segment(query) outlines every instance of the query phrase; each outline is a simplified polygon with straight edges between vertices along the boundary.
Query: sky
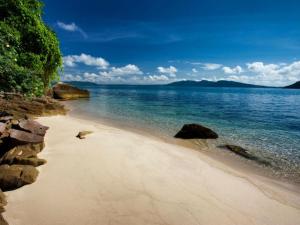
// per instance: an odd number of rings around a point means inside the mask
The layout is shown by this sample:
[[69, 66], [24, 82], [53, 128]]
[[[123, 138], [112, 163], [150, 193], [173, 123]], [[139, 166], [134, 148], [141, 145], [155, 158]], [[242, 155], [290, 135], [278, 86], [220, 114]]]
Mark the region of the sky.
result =
[[300, 80], [300, 0], [168, 0], [80, 0], [44, 0], [44, 12], [43, 19], [57, 33], [64, 58], [64, 68], [62, 74], [62, 80], [68, 80], [89, 81], [99, 83], [128, 84], [153, 84], [168, 83], [180, 80], [229, 80], [262, 85], [281, 86], [293, 83]]

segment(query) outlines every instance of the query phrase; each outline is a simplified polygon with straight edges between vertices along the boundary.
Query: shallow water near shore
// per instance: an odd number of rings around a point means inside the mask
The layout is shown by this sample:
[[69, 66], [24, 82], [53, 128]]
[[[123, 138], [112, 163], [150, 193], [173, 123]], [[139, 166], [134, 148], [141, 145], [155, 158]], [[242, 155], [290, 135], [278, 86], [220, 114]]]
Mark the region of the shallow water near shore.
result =
[[296, 183], [300, 183], [300, 91], [296, 90], [279, 89], [211, 88], [190, 88], [162, 86], [110, 85], [83, 85], [82, 88], [88, 89], [91, 93], [91, 98], [69, 102], [74, 111], [82, 114], [132, 127], [139, 128], [171, 138], [185, 123], [200, 123], [213, 129], [221, 136], [215, 145], [221, 145], [226, 143], [239, 145], [248, 149], [252, 153], [271, 162], [274, 167], [276, 175], [291, 180]]

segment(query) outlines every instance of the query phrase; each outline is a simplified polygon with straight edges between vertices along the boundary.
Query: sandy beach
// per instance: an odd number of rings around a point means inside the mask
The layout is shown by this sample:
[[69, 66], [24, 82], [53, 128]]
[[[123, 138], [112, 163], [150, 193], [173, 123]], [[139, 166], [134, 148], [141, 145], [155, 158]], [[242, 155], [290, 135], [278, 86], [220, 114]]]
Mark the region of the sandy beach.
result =
[[[300, 224], [300, 194], [292, 191], [256, 175], [236, 170], [197, 151], [132, 132], [89, 121], [67, 116], [55, 116], [51, 117], [38, 118], [38, 122], [50, 127], [46, 137], [46, 147], [39, 156], [49, 161], [46, 165], [39, 167], [40, 175], [35, 183], [7, 193], [8, 204], [4, 216], [11, 225], [115, 225], [197, 225], [201, 224], [210, 225], [256, 224], [273, 225], [293, 225]], [[94, 132], [82, 140], [75, 137], [80, 130], [88, 130]]]

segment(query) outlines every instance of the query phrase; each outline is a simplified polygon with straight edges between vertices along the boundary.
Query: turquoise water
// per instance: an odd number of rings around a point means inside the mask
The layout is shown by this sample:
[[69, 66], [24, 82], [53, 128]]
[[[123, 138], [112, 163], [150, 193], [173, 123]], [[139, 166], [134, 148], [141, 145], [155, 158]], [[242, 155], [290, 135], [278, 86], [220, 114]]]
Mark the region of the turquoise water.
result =
[[160, 86], [138, 86], [110, 85], [88, 86], [81, 86], [91, 91], [91, 100], [79, 100], [72, 103], [79, 110], [101, 118], [136, 125], [154, 130], [156, 129], [171, 137], [186, 123], [199, 123], [214, 129], [220, 136], [221, 142], [241, 145], [256, 154], [272, 161], [272, 163], [287, 175], [299, 179], [300, 163], [300, 90], [275, 89], [217, 88], [178, 87]]

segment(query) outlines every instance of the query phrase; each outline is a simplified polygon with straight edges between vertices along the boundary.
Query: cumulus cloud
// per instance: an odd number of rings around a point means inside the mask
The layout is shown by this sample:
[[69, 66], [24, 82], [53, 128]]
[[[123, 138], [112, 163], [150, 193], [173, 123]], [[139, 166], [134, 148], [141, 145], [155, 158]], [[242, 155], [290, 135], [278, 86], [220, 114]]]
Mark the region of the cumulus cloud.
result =
[[139, 75], [143, 74], [143, 73], [138, 66], [131, 64], [129, 64], [123, 67], [113, 67], [108, 71], [106, 71], [100, 72], [100, 75], [107, 77], [119, 76], [130, 75]]
[[192, 72], [195, 73], [199, 72], [198, 71], [196, 68], [192, 68]]
[[226, 66], [222, 68], [224, 72], [224, 73], [229, 74], [239, 74], [243, 72], [243, 71], [242, 67], [238, 66], [234, 67], [228, 67]]
[[82, 30], [84, 29], [82, 29], [73, 22], [69, 24], [61, 22], [62, 21], [58, 21], [57, 24], [58, 27], [66, 31], [71, 32], [78, 32], [85, 38], [87, 38], [87, 34]]
[[104, 59], [100, 57], [94, 57], [90, 55], [82, 53], [81, 55], [71, 55], [63, 57], [63, 61], [65, 66], [70, 67], [75, 67], [76, 65], [76, 63], [81, 63], [88, 66], [95, 66], [99, 68], [104, 69], [108, 67], [109, 65], [109, 63]]
[[296, 61], [289, 64], [284, 63], [272, 64], [266, 64], [262, 62], [254, 62], [246, 64], [248, 73], [241, 76], [233, 75], [229, 76], [228, 79], [235, 81], [250, 83], [263, 85], [276, 86], [282, 86], [290, 84], [296, 81], [300, 80], [300, 61]]
[[163, 75], [151, 75], [147, 77], [152, 81], [168, 81], [169, 79], [167, 76]]
[[173, 66], [168, 67], [164, 67], [160, 66], [161, 67], [157, 67], [158, 72], [162, 74], [166, 74], [170, 76], [171, 77], [175, 77], [177, 72], [178, 72], [177, 68]]

